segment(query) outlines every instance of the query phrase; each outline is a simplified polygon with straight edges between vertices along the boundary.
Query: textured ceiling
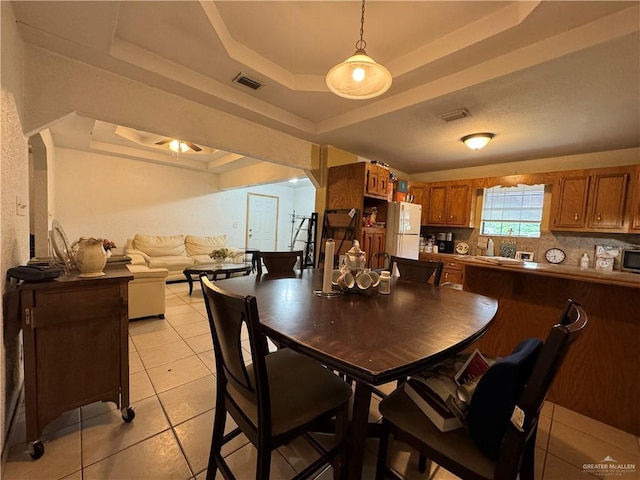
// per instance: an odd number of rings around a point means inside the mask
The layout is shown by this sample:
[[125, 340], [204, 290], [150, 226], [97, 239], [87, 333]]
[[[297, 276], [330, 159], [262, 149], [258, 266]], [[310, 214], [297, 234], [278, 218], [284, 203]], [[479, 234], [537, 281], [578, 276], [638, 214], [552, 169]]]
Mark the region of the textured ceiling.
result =
[[[360, 2], [293, 1], [51, 2], [11, 2], [25, 41], [134, 78], [144, 58], [147, 83], [264, 125], [319, 144], [329, 144], [370, 159], [385, 161], [408, 173], [421, 172], [640, 146], [640, 2], [591, 1], [497, 2], [467, 1], [367, 1], [364, 34], [369, 55], [389, 68], [395, 79], [390, 91], [378, 98], [364, 101], [345, 100], [330, 93], [323, 80], [327, 70], [353, 53], [360, 29]], [[101, 142], [138, 148], [142, 160], [171, 154], [152, 143], [163, 138], [146, 131], [133, 134], [123, 126], [74, 117], [52, 127], [53, 138], [58, 145], [90, 150], [89, 134], [99, 135]], [[183, 154], [181, 165], [221, 172], [256, 161], [232, 153], [206, 149], [202, 154]], [[473, 153], [460, 142], [461, 136], [478, 131], [490, 131], [497, 135], [485, 149]], [[255, 92], [231, 82], [240, 71], [262, 82], [265, 86]], [[442, 114], [465, 107], [472, 116], [448, 124], [439, 118]], [[211, 88], [194, 89], [195, 80], [204, 76], [211, 80]], [[229, 88], [236, 92], [238, 102], [224, 101]], [[166, 65], [179, 66], [179, 75]]]

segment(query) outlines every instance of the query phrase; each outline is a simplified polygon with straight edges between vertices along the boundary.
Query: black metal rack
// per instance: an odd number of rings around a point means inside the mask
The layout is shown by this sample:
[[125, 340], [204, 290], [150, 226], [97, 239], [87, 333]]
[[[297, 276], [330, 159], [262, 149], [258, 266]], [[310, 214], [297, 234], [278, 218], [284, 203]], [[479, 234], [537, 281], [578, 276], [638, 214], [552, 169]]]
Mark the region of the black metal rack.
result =
[[[353, 240], [357, 239], [359, 220], [359, 210], [355, 209], [333, 209], [325, 210], [322, 229], [321, 243], [318, 258], [317, 266], [320, 267], [324, 264], [326, 240], [333, 239], [336, 243], [335, 254], [337, 259], [340, 254], [344, 254], [352, 245]], [[333, 268], [337, 267], [335, 258]]]

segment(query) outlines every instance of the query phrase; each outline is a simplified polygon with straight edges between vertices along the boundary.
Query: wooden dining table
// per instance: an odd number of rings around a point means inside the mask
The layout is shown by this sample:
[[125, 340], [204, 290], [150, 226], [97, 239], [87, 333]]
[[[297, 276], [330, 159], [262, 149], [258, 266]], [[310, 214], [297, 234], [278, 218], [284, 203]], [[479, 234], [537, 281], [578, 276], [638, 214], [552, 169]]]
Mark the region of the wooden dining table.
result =
[[322, 288], [322, 269], [307, 269], [289, 276], [263, 275], [231, 278], [225, 281], [222, 288], [233, 293], [256, 296], [260, 320], [266, 334], [277, 342], [317, 360], [332, 369], [345, 374], [355, 381], [354, 402], [349, 434], [346, 478], [357, 480], [361, 478], [371, 396], [374, 387], [397, 380], [414, 373], [466, 348], [483, 335], [497, 312], [498, 302], [492, 298], [455, 289], [405, 281], [399, 278], [391, 278], [391, 294], [383, 295], [374, 290], [363, 293], [347, 293], [334, 297], [322, 297], [313, 293]]

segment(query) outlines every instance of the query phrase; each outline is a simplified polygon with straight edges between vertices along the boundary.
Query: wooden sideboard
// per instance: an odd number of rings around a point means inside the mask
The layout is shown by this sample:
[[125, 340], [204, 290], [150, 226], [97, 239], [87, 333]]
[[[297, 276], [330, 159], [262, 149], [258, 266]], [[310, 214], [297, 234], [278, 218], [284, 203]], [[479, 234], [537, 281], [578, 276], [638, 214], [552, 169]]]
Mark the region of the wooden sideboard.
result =
[[499, 307], [492, 326], [474, 346], [490, 355], [505, 356], [521, 340], [528, 337], [545, 338], [549, 330], [558, 320], [567, 299], [579, 301], [585, 308], [589, 321], [582, 335], [571, 347], [549, 393], [548, 399], [563, 406], [633, 434], [640, 435], [640, 410], [637, 405], [640, 394], [640, 384], [637, 379], [640, 362], [638, 347], [640, 330], [640, 276], [615, 272], [608, 275], [594, 272], [569, 271], [566, 275], [549, 267], [533, 269], [466, 262], [463, 289], [498, 299]]
[[125, 421], [131, 421], [135, 415], [129, 405], [128, 328], [128, 282], [134, 278], [124, 265], [106, 269], [104, 276], [95, 278], [80, 278], [77, 272], [61, 276], [52, 281], [19, 284], [18, 289], [20, 323], [23, 331], [26, 422], [26, 436], [33, 458], [38, 458], [45, 452], [40, 438], [44, 427], [65, 411], [98, 401], [110, 401], [119, 406]]

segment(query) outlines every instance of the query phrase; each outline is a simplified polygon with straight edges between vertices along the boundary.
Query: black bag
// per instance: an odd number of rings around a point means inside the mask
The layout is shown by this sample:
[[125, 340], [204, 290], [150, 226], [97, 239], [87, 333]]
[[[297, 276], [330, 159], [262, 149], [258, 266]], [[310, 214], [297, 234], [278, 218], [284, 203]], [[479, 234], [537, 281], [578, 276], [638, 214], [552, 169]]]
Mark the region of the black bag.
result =
[[22, 266], [13, 267], [7, 270], [7, 276], [28, 282], [35, 282], [48, 280], [56, 278], [61, 274], [61, 270], [58, 268], [45, 266], [27, 265], [20, 265]]

